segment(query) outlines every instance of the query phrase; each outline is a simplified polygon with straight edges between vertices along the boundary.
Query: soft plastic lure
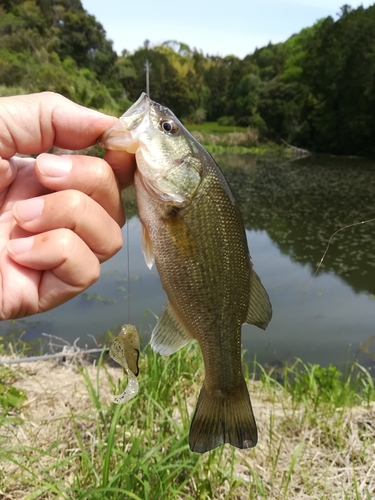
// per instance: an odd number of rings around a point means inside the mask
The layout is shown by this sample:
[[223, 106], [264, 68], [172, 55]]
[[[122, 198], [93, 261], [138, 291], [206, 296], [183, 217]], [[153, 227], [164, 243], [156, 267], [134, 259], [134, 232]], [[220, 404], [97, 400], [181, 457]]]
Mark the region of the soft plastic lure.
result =
[[135, 326], [131, 325], [123, 325], [120, 333], [114, 340], [110, 348], [109, 352], [112, 359], [121, 365], [126, 371], [128, 378], [128, 384], [124, 392], [120, 395], [111, 395], [112, 402], [118, 404], [122, 404], [131, 400], [138, 393], [139, 385], [137, 377], [139, 372], [138, 363], [140, 351], [140, 342], [139, 335]]

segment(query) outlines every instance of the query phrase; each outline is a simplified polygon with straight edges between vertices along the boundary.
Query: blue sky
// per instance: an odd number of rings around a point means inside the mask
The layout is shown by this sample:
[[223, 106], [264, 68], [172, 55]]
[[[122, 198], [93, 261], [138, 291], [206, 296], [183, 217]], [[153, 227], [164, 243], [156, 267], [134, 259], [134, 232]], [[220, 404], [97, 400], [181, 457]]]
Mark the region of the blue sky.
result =
[[335, 18], [341, 6], [347, 3], [353, 7], [374, 5], [374, 1], [299, 0], [138, 0], [82, 0], [83, 7], [102, 24], [107, 33], [107, 37], [114, 42], [114, 48], [119, 54], [124, 48], [132, 52], [142, 45], [147, 38], [153, 46], [168, 40], [177, 40], [203, 51], [204, 54], [225, 56], [231, 54], [241, 57], [253, 52], [256, 47], [262, 47], [270, 42], [275, 43], [285, 40], [305, 27], [311, 26], [316, 20], [330, 15]]

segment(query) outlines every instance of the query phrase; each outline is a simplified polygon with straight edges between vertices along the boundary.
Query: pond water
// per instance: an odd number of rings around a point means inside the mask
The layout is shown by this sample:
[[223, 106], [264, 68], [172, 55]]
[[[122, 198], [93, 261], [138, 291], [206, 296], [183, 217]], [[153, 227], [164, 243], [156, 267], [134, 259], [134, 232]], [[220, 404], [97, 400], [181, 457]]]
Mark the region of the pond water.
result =
[[[374, 365], [375, 307], [375, 221], [346, 228], [334, 237], [317, 276], [312, 279], [332, 234], [343, 226], [375, 218], [375, 162], [363, 159], [314, 156], [294, 161], [267, 161], [248, 156], [222, 155], [216, 160], [224, 172], [240, 205], [243, 216], [254, 266], [270, 296], [273, 307], [273, 318], [267, 330], [263, 331], [249, 325], [244, 325], [242, 338], [249, 360], [256, 356], [261, 362], [273, 365], [300, 358], [304, 361], [326, 365], [333, 363], [341, 367], [354, 356], [364, 365], [370, 367]], [[53, 311], [22, 320], [1, 323], [0, 336], [23, 335], [23, 340], [34, 340], [41, 337], [43, 332], [60, 337], [72, 342], [79, 337], [78, 345], [93, 347], [93, 337], [99, 338], [109, 329], [118, 334], [121, 324], [131, 322], [141, 329], [143, 344], [147, 343], [156, 320], [154, 315], [160, 315], [165, 300], [156, 269], [149, 271], [144, 262], [140, 246], [140, 224], [136, 214], [134, 195], [132, 191], [126, 197], [128, 226], [123, 229], [125, 244], [123, 250], [102, 266], [102, 277], [88, 291]], [[130, 278], [127, 269], [128, 254], [129, 258]]]

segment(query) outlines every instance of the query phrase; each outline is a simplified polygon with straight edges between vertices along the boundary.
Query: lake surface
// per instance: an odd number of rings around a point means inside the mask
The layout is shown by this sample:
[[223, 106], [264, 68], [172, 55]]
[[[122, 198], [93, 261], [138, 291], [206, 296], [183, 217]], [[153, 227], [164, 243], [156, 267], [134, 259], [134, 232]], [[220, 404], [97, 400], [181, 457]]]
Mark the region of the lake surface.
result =
[[[326, 365], [333, 363], [343, 367], [349, 358], [356, 357], [364, 366], [375, 366], [375, 348], [372, 342], [375, 337], [375, 221], [341, 230], [333, 239], [317, 276], [312, 279], [332, 234], [343, 226], [375, 218], [375, 162], [363, 159], [337, 158], [314, 156], [294, 161], [267, 161], [247, 156], [225, 155], [217, 157], [217, 161], [224, 172], [240, 205], [245, 224], [249, 246], [255, 268], [270, 296], [273, 307], [273, 318], [267, 330], [263, 331], [253, 326], [244, 325], [242, 339], [250, 360], [256, 355], [261, 362], [273, 365], [300, 358], [304, 361]], [[154, 315], [160, 315], [165, 299], [156, 269], [149, 271], [144, 262], [140, 246], [140, 224], [136, 212], [134, 193], [130, 192], [126, 197], [128, 224], [123, 230], [125, 244], [123, 250], [102, 266], [102, 277], [88, 291], [53, 311], [22, 320], [1, 323], [0, 336], [22, 336], [23, 340], [36, 340], [43, 332], [63, 338], [71, 343], [79, 337], [78, 345], [94, 346], [93, 337], [99, 338], [108, 330], [118, 333], [121, 324], [131, 322], [142, 331], [143, 344], [147, 343], [156, 320]], [[127, 271], [128, 247], [129, 253], [130, 279]]]

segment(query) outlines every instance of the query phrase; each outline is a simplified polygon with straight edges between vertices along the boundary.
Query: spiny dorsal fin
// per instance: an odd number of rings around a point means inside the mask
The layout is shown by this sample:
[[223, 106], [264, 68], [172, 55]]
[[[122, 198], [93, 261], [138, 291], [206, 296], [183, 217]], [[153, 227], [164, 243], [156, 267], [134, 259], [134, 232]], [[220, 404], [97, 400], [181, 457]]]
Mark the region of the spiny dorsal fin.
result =
[[272, 308], [269, 297], [258, 276], [253, 269], [251, 269], [250, 278], [250, 287], [249, 308], [245, 322], [259, 327], [265, 329], [270, 321], [272, 316]]
[[168, 356], [174, 353], [183, 347], [192, 340], [192, 338], [176, 317], [168, 301], [164, 310], [157, 323], [157, 324], [152, 333], [151, 340], [151, 346], [154, 351], [162, 355]]
[[145, 262], [150, 271], [152, 267], [155, 261], [155, 260], [152, 243], [150, 238], [148, 232], [147, 228], [142, 224], [142, 249], [144, 256]]

